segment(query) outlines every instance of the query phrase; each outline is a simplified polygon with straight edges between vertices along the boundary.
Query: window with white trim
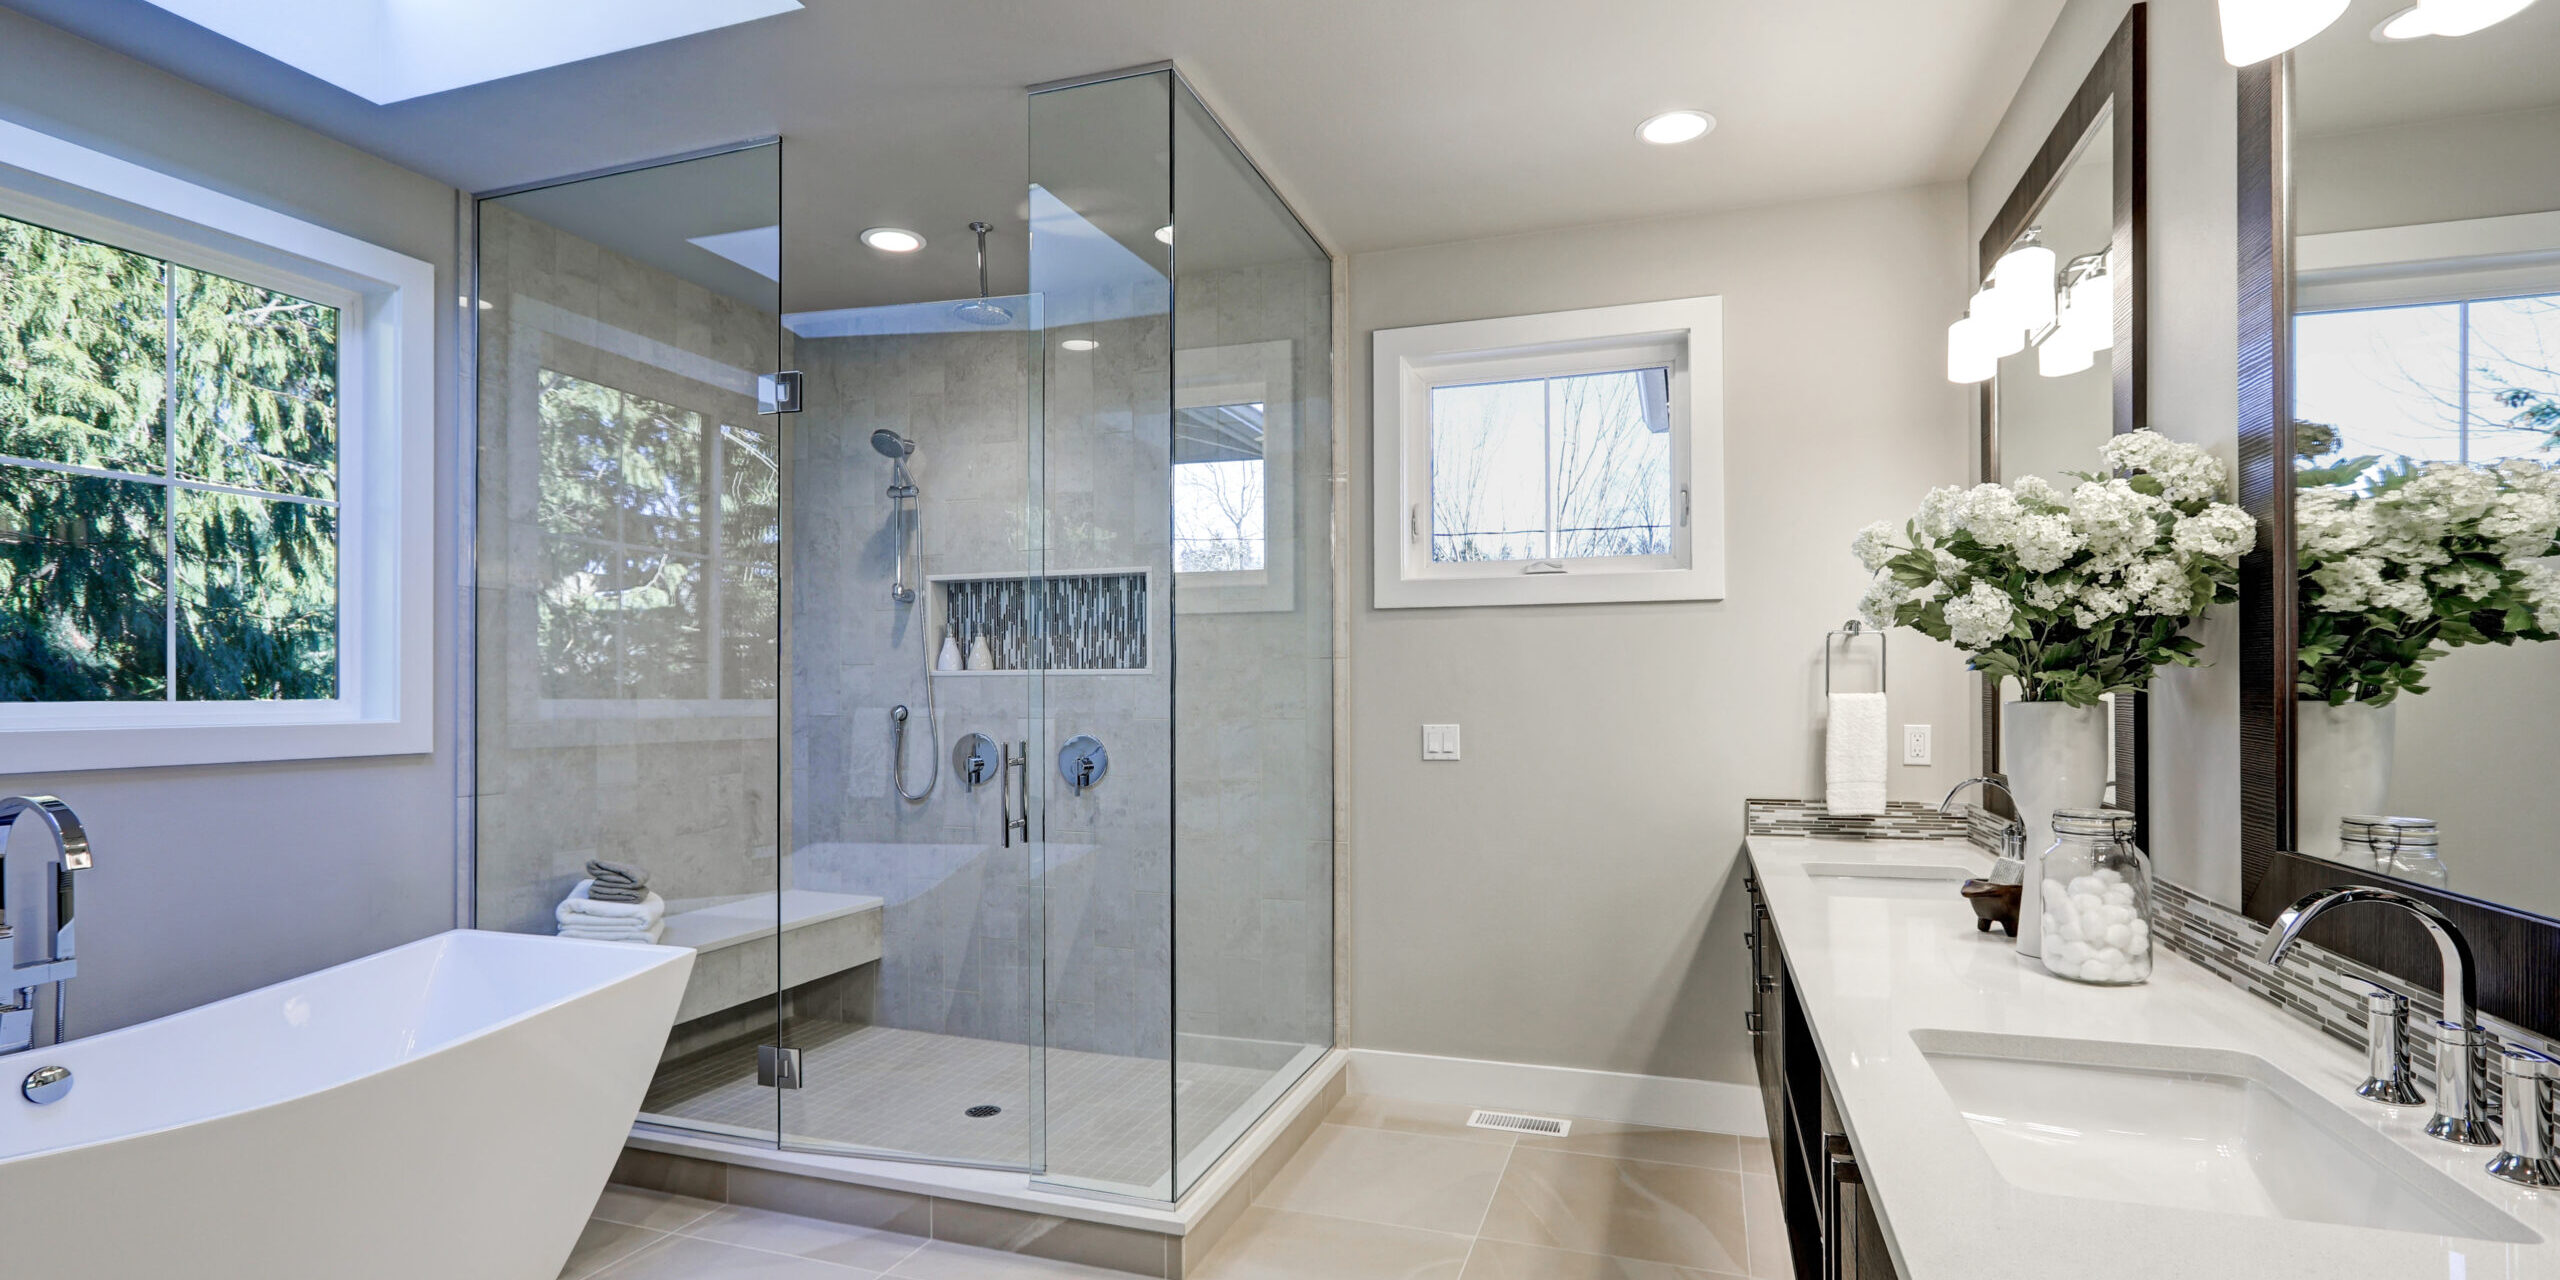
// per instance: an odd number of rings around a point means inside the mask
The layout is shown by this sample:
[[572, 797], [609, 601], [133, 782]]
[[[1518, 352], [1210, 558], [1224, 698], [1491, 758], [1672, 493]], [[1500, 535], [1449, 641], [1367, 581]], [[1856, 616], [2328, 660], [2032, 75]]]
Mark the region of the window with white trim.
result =
[[1380, 608], [1524, 603], [1721, 598], [1720, 299], [1700, 298], [1379, 332], [1376, 336], [1377, 510], [1376, 601]]
[[1297, 446], [1298, 395], [1293, 364], [1294, 343], [1282, 340], [1181, 349], [1176, 352], [1171, 480], [1176, 610], [1182, 613], [1274, 612], [1294, 609], [1297, 571], [1297, 473], [1303, 460]]
[[432, 268], [427, 264], [18, 126], [0, 123], [0, 485], [0, 773], [415, 752], [430, 749], [432, 674]]

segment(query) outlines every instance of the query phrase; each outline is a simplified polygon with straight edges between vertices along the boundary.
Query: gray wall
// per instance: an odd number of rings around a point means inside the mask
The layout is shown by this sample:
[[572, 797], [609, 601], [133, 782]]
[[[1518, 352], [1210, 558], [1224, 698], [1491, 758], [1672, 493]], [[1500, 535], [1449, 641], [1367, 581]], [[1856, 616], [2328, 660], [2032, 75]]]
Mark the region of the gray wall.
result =
[[2560, 207], [2560, 108], [2445, 118], [2354, 132], [2296, 136], [2293, 158], [2299, 232], [2309, 234], [2544, 212]]
[[[2215, 0], [2150, 0], [2149, 20], [2149, 427], [2171, 437], [2204, 445], [2236, 470], [2236, 135], [2236, 73], [2222, 60]], [[2163, 671], [2152, 685], [2151, 852], [2163, 876], [2234, 907], [2239, 903], [2238, 685], [2235, 610], [2225, 608], [2208, 617], [2194, 633], [2205, 641], [2205, 668]], [[2129, 0], [2069, 0], [1968, 181], [1969, 242], [1985, 230], [2127, 11]]]
[[[1722, 602], [1378, 611], [1372, 599], [1369, 521], [1354, 517], [1350, 690], [1352, 754], [1349, 955], [1350, 1042], [1358, 1047], [1729, 1081], [1750, 1080], [1742, 896], [1736, 871], [1745, 797], [1820, 795], [1822, 635], [1851, 615], [1867, 580], [1847, 548], [1860, 525], [1907, 516], [1928, 487], [1967, 479], [1967, 391], [1944, 380], [1943, 331], [1965, 296], [1964, 198], [1953, 184], [1716, 215], [1594, 227], [1361, 255], [1350, 263], [1352, 457], [1370, 457], [1369, 355], [1375, 329], [1705, 294], [1724, 296], [1728, 598]], [[1936, 726], [1935, 765], [1892, 769], [1893, 797], [1932, 800], [1966, 773], [1973, 684], [1955, 653], [1908, 632], [1893, 636], [1892, 721]], [[1456, 764], [1419, 761], [1419, 724], [1460, 722], [1466, 757]], [[1353, 511], [1368, 511], [1375, 478], [1355, 466]]]
[[[57, 792], [83, 813], [97, 848], [97, 863], [82, 885], [82, 972], [70, 995], [71, 1032], [82, 1036], [173, 1012], [443, 930], [454, 925], [453, 591], [440, 591], [437, 604], [436, 752], [431, 756], [0, 777], [0, 788]], [[455, 291], [455, 193], [449, 188], [10, 12], [0, 12], [0, 117], [292, 214], [435, 264], [439, 297]], [[441, 375], [436, 391], [440, 496], [447, 505], [455, 488], [453, 386]], [[437, 581], [454, 581], [453, 528], [438, 521]], [[438, 369], [451, 368], [453, 312], [439, 308]]]

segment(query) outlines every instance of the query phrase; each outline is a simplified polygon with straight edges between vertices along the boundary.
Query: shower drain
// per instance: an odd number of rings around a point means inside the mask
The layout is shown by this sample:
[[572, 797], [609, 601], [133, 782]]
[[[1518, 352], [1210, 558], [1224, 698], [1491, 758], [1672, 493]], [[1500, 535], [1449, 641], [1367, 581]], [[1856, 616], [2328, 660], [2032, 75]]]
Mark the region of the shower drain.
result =
[[998, 1115], [1001, 1110], [1000, 1106], [993, 1104], [982, 1104], [968, 1107], [964, 1114], [970, 1118], [988, 1118]]

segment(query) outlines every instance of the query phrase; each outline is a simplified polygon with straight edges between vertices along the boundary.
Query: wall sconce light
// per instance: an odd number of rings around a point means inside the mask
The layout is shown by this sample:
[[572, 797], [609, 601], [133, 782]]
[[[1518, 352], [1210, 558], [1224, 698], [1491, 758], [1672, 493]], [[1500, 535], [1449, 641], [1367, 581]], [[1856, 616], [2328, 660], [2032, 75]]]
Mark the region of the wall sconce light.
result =
[[2245, 67], [2273, 58], [2311, 39], [2332, 24], [2347, 9], [2350, 0], [2219, 0], [2220, 22], [2226, 61], [2236, 67]]

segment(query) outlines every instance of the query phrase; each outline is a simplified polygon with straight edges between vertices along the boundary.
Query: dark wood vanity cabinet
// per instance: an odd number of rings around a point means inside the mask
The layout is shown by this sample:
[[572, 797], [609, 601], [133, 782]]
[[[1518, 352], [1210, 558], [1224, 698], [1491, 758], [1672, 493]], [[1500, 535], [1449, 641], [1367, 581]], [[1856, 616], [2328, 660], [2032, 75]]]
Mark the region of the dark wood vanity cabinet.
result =
[[1828, 1085], [1819, 1052], [1795, 996], [1791, 976], [1756, 877], [1746, 875], [1744, 883], [1750, 899], [1751, 1000], [1744, 1020], [1751, 1036], [1796, 1280], [1899, 1280], [1877, 1209], [1866, 1193], [1866, 1186]]

